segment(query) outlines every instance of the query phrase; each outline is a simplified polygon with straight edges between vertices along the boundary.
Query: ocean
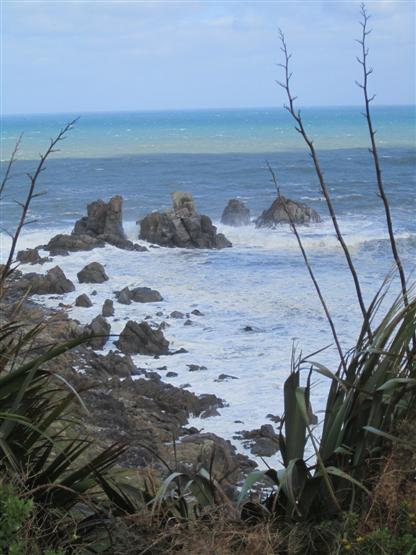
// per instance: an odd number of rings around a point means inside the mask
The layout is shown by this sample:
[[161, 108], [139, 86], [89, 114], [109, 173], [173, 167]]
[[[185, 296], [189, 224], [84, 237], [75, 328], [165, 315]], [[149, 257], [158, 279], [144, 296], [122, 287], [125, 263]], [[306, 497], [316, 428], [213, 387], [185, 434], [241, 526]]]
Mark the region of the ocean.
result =
[[[159, 290], [164, 298], [163, 303], [123, 305], [115, 303], [116, 315], [109, 319], [113, 333], [121, 332], [127, 319], [140, 320], [149, 315], [156, 324], [165, 319], [170, 325], [164, 332], [172, 348], [184, 347], [188, 353], [158, 359], [142, 356], [133, 357], [138, 366], [158, 371], [164, 380], [199, 393], [215, 393], [228, 403], [217, 416], [203, 420], [194, 418], [191, 424], [230, 439], [244, 452], [244, 448], [232, 438], [238, 430], [256, 428], [283, 412], [283, 384], [290, 371], [292, 348], [306, 355], [328, 346], [316, 359], [336, 370], [337, 358], [330, 331], [295, 240], [287, 225], [274, 230], [256, 230], [254, 224], [236, 229], [219, 224], [221, 214], [229, 198], [238, 197], [245, 201], [254, 218], [274, 200], [276, 192], [266, 166], [266, 160], [275, 168], [282, 194], [310, 205], [319, 212], [324, 222], [298, 228], [345, 349], [352, 347], [360, 327], [360, 312], [354, 296], [353, 283], [334, 233], [307, 150], [284, 109], [264, 109], [139, 112], [129, 113], [82, 114], [75, 126], [48, 161], [39, 183], [39, 192], [46, 193], [34, 200], [30, 216], [33, 223], [25, 228], [19, 248], [44, 244], [57, 232], [69, 232], [90, 201], [119, 194], [124, 197], [124, 222], [129, 238], [137, 239], [137, 221], [150, 211], [169, 208], [171, 191], [191, 191], [200, 212], [208, 215], [233, 244], [233, 248], [217, 251], [153, 248], [147, 253], [124, 252], [111, 247], [54, 259], [53, 263], [22, 268], [27, 271], [44, 272], [57, 263], [76, 284], [76, 273], [86, 264], [86, 258], [104, 263], [110, 281], [100, 285], [78, 284], [76, 292], [65, 295], [63, 302], [70, 304], [79, 293], [97, 291], [92, 308], [70, 308], [69, 314], [84, 324], [100, 313], [102, 302], [124, 286], [148, 286]], [[312, 135], [343, 232], [357, 268], [367, 304], [393, 266], [382, 204], [377, 194], [373, 164], [368, 149], [366, 123], [359, 107], [306, 108], [302, 111], [307, 129]], [[373, 113], [385, 186], [389, 198], [398, 244], [407, 275], [414, 279], [416, 244], [416, 172], [415, 107], [375, 107]], [[38, 153], [44, 151], [50, 138], [75, 115], [3, 116], [1, 134], [1, 160], [6, 160], [19, 133], [24, 132], [21, 149], [1, 207], [1, 227], [12, 230], [20, 211], [15, 201], [23, 198], [29, 182], [25, 174], [34, 170]], [[324, 408], [328, 381], [315, 377], [312, 401], [316, 413]], [[197, 307], [205, 316], [193, 318], [193, 326], [167, 317], [174, 309], [188, 314]], [[393, 279], [386, 302], [396, 297], [400, 290], [397, 279]], [[62, 299], [39, 297], [47, 306], [56, 306]], [[189, 373], [188, 364], [206, 366], [206, 370]], [[9, 238], [2, 232], [1, 245], [3, 254], [7, 250]], [[221, 382], [215, 381], [221, 373], [239, 378]], [[177, 372], [177, 377], [165, 378], [167, 370]], [[105, 350], [115, 348], [109, 340]]]

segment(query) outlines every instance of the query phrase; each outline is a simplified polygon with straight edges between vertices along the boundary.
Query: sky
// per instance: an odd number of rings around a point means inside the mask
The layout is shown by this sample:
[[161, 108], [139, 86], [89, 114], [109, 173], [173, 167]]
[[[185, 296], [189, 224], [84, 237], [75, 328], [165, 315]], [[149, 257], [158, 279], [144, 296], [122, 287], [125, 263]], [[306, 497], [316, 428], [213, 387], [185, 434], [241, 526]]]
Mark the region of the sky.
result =
[[[71, 1], [1, 0], [1, 114], [216, 108], [228, 108], [281, 106], [285, 98], [275, 81], [281, 77], [278, 29], [283, 29], [292, 54], [293, 86], [299, 105], [358, 105], [363, 100], [355, 81], [361, 77], [361, 69], [356, 60], [360, 47], [354, 40], [360, 36], [359, 15], [360, 3], [351, 0], [231, 1], [198, 0], [192, 1]], [[370, 63], [374, 68], [369, 89], [377, 94], [375, 102], [379, 104], [415, 104], [415, 1], [378, 0], [367, 2], [372, 32], [368, 38]]]

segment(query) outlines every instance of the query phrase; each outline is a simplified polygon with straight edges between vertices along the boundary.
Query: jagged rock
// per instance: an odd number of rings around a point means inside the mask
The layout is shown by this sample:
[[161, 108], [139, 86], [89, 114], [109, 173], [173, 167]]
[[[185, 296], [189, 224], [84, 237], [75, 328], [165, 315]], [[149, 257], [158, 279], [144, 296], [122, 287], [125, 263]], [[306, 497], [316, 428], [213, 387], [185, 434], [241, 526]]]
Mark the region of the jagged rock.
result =
[[40, 256], [37, 248], [33, 249], [29, 248], [25, 250], [17, 252], [16, 260], [24, 264], [42, 264], [50, 260], [49, 258]]
[[51, 255], [61, 255], [66, 253], [69, 251], [73, 252], [78, 251], [91, 250], [98, 247], [104, 247], [105, 245], [104, 241], [86, 234], [70, 235], [62, 234], [58, 234], [51, 239], [46, 246], [45, 249], [49, 251]]
[[98, 350], [102, 350], [108, 340], [110, 334], [111, 326], [101, 315], [97, 315], [88, 326], [86, 326], [85, 330], [88, 335], [92, 335], [95, 336], [91, 338], [88, 343], [93, 349]]
[[241, 439], [247, 448], [248, 446], [252, 454], [264, 457], [269, 457], [276, 453], [279, 449], [279, 441], [278, 436], [275, 432], [273, 426], [269, 424], [265, 424], [260, 427], [260, 429], [256, 429], [249, 431], [244, 431], [238, 432], [234, 439]]
[[76, 274], [80, 283], [102, 283], [109, 279], [105, 272], [104, 268], [100, 263], [96, 262], [92, 262], [84, 267], [81, 271]]
[[121, 290], [122, 291], [116, 292], [116, 297], [118, 302], [122, 304], [128, 305], [131, 304], [131, 297], [130, 290], [127, 286]]
[[113, 301], [110, 299], [106, 299], [103, 304], [102, 311], [102, 316], [105, 317], [110, 317], [114, 315], [114, 308]]
[[188, 193], [176, 192], [172, 194], [173, 204], [173, 210], [165, 212], [155, 212], [148, 215], [140, 222], [140, 238], [156, 244], [168, 247], [196, 248], [219, 249], [231, 246], [231, 243], [226, 239], [224, 235], [218, 233], [216, 228], [209, 217], [204, 215], [200, 215], [196, 210], [192, 195]]
[[89, 298], [88, 295], [84, 294], [82, 294], [78, 296], [75, 301], [75, 306], [80, 307], [85, 307], [87, 308], [93, 306], [93, 304]]
[[104, 372], [111, 376], [115, 375], [121, 377], [125, 377], [137, 374], [137, 369], [129, 355], [120, 355], [113, 351], [109, 351], [106, 355], [95, 353], [94, 357], [90, 357], [89, 361], [92, 367], [98, 372]]
[[30, 288], [30, 294], [64, 294], [75, 290], [75, 287], [71, 281], [67, 279], [64, 273], [59, 266], [56, 266], [49, 270], [45, 275], [33, 273], [24, 274], [22, 278], [19, 281], [17, 286], [22, 289], [26, 289]]
[[290, 223], [291, 219], [294, 224], [301, 224], [318, 223], [322, 221], [318, 213], [313, 209], [302, 203], [292, 200], [280, 195], [272, 204], [269, 208], [262, 213], [256, 221], [256, 228], [267, 227], [273, 227], [279, 224], [285, 224]]
[[173, 311], [172, 313], [171, 311], [170, 317], [174, 319], [183, 319], [185, 315], [185, 314], [179, 311]]
[[87, 216], [82, 218], [76, 222], [72, 233], [75, 235], [86, 234], [94, 236], [106, 235], [115, 239], [126, 239], [122, 223], [122, 196], [116, 195], [107, 203], [100, 199], [87, 205]]
[[138, 323], [130, 320], [127, 323], [124, 329], [121, 333], [118, 340], [115, 344], [123, 353], [128, 354], [163, 355], [169, 353], [169, 342], [164, 337], [162, 331], [152, 329], [147, 322]]
[[248, 225], [250, 222], [250, 211], [241, 200], [237, 199], [231, 199], [228, 203], [223, 212], [221, 219], [221, 223], [232, 226], [239, 226]]
[[158, 302], [163, 300], [163, 299], [159, 292], [148, 287], [138, 287], [130, 290], [130, 297], [132, 301], [143, 303], [154, 302]]

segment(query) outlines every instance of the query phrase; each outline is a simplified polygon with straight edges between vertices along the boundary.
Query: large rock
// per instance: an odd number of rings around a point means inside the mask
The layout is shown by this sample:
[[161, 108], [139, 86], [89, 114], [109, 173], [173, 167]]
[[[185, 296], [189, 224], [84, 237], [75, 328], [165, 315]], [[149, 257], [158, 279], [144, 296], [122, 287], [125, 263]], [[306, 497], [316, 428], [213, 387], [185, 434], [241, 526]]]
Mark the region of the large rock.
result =
[[279, 224], [286, 224], [292, 222], [295, 224], [301, 224], [318, 223], [322, 221], [318, 213], [313, 209], [302, 203], [292, 200], [280, 195], [267, 210], [263, 211], [263, 212], [256, 221], [256, 228], [267, 227], [273, 227]]
[[126, 239], [122, 223], [122, 196], [116, 195], [107, 203], [100, 199], [87, 205], [87, 216], [82, 218], [75, 223], [73, 235], [87, 234], [94, 236], [107, 235], [115, 238]]
[[158, 302], [164, 300], [159, 292], [148, 287], [138, 287], [133, 289], [129, 290], [131, 300], [137, 302], [143, 303], [154, 302]]
[[80, 283], [102, 283], [109, 279], [105, 272], [104, 268], [100, 263], [96, 262], [92, 262], [84, 267], [81, 271], [76, 274]]
[[89, 325], [85, 327], [85, 331], [87, 334], [92, 336], [88, 343], [94, 350], [102, 350], [108, 340], [110, 333], [111, 327], [109, 323], [99, 314]]
[[106, 299], [103, 304], [102, 309], [102, 316], [106, 317], [110, 317], [114, 316], [114, 308], [113, 301], [110, 299]]
[[223, 212], [221, 219], [221, 223], [232, 226], [239, 226], [248, 225], [250, 222], [250, 211], [241, 200], [237, 199], [231, 199], [228, 203]]
[[51, 239], [45, 248], [49, 251], [51, 255], [58, 255], [63, 253], [66, 251], [78, 251], [91, 250], [98, 247], [104, 247], [105, 245], [104, 241], [86, 234], [74, 235], [58, 234]]
[[82, 294], [78, 296], [75, 301], [75, 306], [79, 307], [83, 307], [88, 308], [93, 306], [93, 305], [89, 297], [85, 294]]
[[37, 247], [33, 249], [29, 248], [25, 250], [18, 252], [16, 258], [18, 262], [25, 264], [42, 264], [50, 260], [46, 257], [40, 257]]
[[173, 210], [165, 212], [155, 212], [148, 215], [140, 222], [140, 238], [153, 243], [168, 247], [197, 248], [220, 249], [231, 246], [231, 243], [227, 240], [223, 234], [218, 233], [216, 228], [209, 217], [204, 215], [200, 215], [196, 210], [192, 195], [188, 193], [176, 192], [172, 194], [173, 204]]
[[18, 283], [18, 287], [24, 289], [30, 289], [30, 294], [62, 294], [74, 291], [75, 289], [74, 284], [67, 278], [62, 270], [58, 265], [48, 271], [45, 275], [33, 273], [24, 274], [22, 278]]
[[249, 448], [252, 454], [263, 457], [269, 457], [275, 454], [279, 449], [279, 438], [271, 424], [261, 425], [260, 429], [256, 429], [249, 431], [244, 431], [238, 432], [234, 438], [242, 440], [245, 447]]
[[164, 337], [162, 331], [152, 329], [147, 322], [138, 323], [133, 321], [128, 321], [118, 340], [115, 344], [123, 353], [128, 354], [162, 355], [169, 353], [169, 342]]

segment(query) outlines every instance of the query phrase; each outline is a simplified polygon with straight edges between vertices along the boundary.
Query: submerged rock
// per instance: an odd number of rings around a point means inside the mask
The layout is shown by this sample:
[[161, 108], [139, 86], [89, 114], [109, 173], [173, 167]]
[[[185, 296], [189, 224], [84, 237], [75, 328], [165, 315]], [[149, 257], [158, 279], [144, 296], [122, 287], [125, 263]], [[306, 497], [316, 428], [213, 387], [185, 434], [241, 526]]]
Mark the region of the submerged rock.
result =
[[84, 267], [81, 271], [76, 274], [80, 283], [103, 283], [109, 279], [105, 272], [104, 268], [100, 263], [96, 262], [92, 262]]
[[24, 274], [18, 283], [18, 287], [24, 289], [30, 289], [29, 293], [42, 295], [45, 294], [62, 294], [74, 291], [76, 286], [67, 278], [62, 270], [59, 266], [56, 266], [49, 270], [45, 275], [33, 273]]
[[162, 246], [171, 247], [195, 248], [220, 249], [231, 246], [231, 243], [227, 240], [223, 234], [219, 233], [209, 217], [204, 215], [200, 215], [197, 211], [191, 194], [187, 193], [176, 192], [172, 194], [173, 206], [173, 210], [165, 212], [155, 212], [148, 215], [140, 222], [140, 233], [139, 238]]
[[273, 227], [279, 224], [286, 224], [291, 222], [292, 220], [294, 224], [301, 224], [318, 223], [322, 221], [318, 213], [313, 209], [304, 204], [287, 198], [282, 195], [279, 195], [269, 208], [262, 213], [256, 221], [256, 228], [267, 227]]
[[250, 211], [241, 200], [235, 198], [230, 200], [224, 210], [221, 219], [221, 223], [232, 226], [239, 226], [248, 225], [250, 222]]
[[118, 340], [115, 344], [124, 354], [164, 355], [169, 353], [169, 341], [166, 340], [161, 330], [153, 330], [146, 321], [139, 323], [129, 320], [121, 333]]

